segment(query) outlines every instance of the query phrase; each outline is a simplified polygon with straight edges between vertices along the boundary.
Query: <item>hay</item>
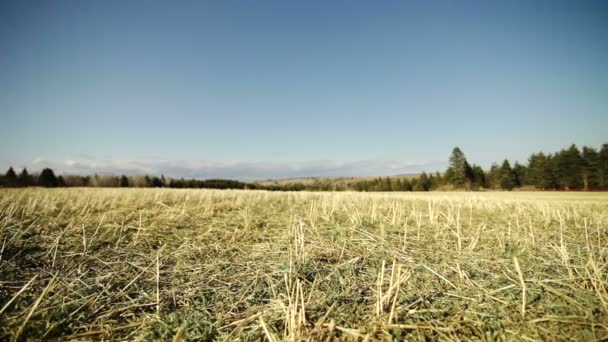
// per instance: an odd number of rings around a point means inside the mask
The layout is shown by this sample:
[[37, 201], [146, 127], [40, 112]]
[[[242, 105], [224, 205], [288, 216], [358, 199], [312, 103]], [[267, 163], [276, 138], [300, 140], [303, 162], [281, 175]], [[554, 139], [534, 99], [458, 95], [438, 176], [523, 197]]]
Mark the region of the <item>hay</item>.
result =
[[482, 340], [600, 340], [608, 338], [608, 194], [533, 193], [272, 193], [259, 191], [171, 190], [165, 189], [0, 189], [0, 340], [32, 339], [93, 340], [371, 340], [465, 339]]

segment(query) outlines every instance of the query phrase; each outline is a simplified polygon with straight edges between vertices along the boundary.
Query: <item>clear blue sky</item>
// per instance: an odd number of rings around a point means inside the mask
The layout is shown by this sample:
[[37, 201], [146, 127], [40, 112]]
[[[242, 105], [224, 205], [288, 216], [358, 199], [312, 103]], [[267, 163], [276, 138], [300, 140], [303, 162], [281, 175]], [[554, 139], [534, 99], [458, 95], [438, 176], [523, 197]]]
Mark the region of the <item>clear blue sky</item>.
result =
[[[256, 168], [255, 177], [273, 176], [374, 173], [385, 174], [440, 168], [454, 146], [460, 146], [470, 161], [486, 166], [505, 157], [524, 161], [531, 152], [541, 150], [551, 152], [573, 143], [596, 146], [608, 141], [608, 2], [604, 1], [52, 1], [1, 1], [0, 13], [0, 166], [29, 165], [46, 161], [61, 165], [98, 162], [101, 168], [112, 170], [111, 162], [163, 162], [165, 166], [151, 170], [167, 172], [165, 163], [172, 163], [176, 177], [185, 169], [204, 168], [201, 163], [227, 164]], [[334, 168], [324, 174], [313, 166], [336, 162], [349, 164], [350, 170]], [[247, 169], [226, 171], [227, 176], [247, 178]], [[373, 171], [360, 165], [375, 160], [379, 163]], [[279, 171], [297, 164], [297, 172]]]

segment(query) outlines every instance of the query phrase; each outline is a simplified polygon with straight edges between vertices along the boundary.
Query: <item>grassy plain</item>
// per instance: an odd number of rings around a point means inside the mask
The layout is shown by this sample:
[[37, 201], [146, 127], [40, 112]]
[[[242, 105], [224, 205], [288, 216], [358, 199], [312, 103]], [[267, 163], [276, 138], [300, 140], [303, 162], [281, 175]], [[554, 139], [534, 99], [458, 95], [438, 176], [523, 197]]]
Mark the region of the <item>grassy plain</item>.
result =
[[228, 191], [149, 189], [84, 189], [0, 189], [0, 340], [227, 340], [482, 340], [607, 340], [608, 334], [608, 193], [273, 193], [261, 191]]

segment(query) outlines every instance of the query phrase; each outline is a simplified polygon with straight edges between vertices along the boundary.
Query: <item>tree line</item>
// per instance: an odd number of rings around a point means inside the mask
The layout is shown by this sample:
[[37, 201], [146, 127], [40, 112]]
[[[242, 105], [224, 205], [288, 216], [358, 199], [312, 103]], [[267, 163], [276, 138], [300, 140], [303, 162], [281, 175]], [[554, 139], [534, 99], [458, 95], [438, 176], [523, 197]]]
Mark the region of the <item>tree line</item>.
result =
[[158, 187], [181, 188], [199, 188], [222, 189], [252, 189], [256, 187], [255, 185], [234, 180], [220, 179], [211, 179], [203, 180], [178, 178], [165, 178], [164, 176], [158, 177], [146, 175], [129, 176], [125, 175], [118, 176], [110, 175], [104, 175], [82, 176], [76, 175], [56, 176], [53, 170], [49, 168], [43, 169], [40, 174], [29, 174], [25, 168], [17, 175], [11, 166], [4, 176], [0, 178], [0, 185], [6, 187], [24, 187], [31, 186], [54, 187]]
[[277, 185], [271, 186], [268, 190], [352, 191], [421, 191], [444, 190], [511, 190], [521, 188], [533, 190], [582, 190], [587, 191], [608, 190], [608, 144], [603, 144], [599, 150], [592, 147], [584, 146], [581, 151], [574, 143], [568, 148], [562, 149], [555, 153], [546, 154], [542, 152], [534, 153], [529, 157], [527, 163], [523, 164], [516, 162], [512, 164], [507, 158], [500, 163], [493, 163], [489, 170], [484, 170], [481, 166], [469, 163], [461, 149], [455, 146], [449, 159], [449, 166], [443, 174], [438, 172], [429, 174], [422, 172], [418, 177], [381, 177], [369, 180], [364, 180], [352, 182], [334, 182], [327, 180], [318, 180], [310, 184], [299, 184]]
[[524, 165], [516, 162], [512, 165], [506, 158], [500, 164], [494, 163], [487, 172], [477, 165], [470, 165], [459, 148], [454, 148], [450, 160], [450, 165], [445, 174], [446, 183], [457, 188], [472, 189], [497, 189], [510, 190], [518, 188], [526, 188], [542, 190], [582, 190], [586, 191], [601, 190], [608, 190], [608, 144], [603, 144], [599, 150], [592, 147], [584, 146], [581, 150], [573, 143], [570, 147], [551, 154], [546, 154], [542, 152], [533, 153]]
[[470, 164], [460, 148], [455, 147], [449, 159], [449, 166], [443, 174], [438, 172], [428, 174], [424, 172], [415, 177], [380, 177], [372, 179], [348, 181], [335, 181], [328, 179], [320, 179], [307, 183], [274, 184], [266, 185], [223, 179], [210, 179], [206, 180], [160, 177], [145, 175], [132, 176], [98, 175], [89, 176], [67, 175], [56, 176], [52, 169], [46, 167], [38, 174], [31, 174], [24, 168], [18, 175], [11, 166], [4, 176], [0, 176], [0, 186], [13, 187], [41, 186], [46, 187], [153, 187], [231, 189], [260, 189], [272, 191], [419, 191], [446, 190], [474, 190], [495, 189], [510, 190], [521, 188], [544, 190], [608, 190], [608, 144], [603, 144], [600, 149], [584, 146], [581, 151], [575, 144], [554, 153], [546, 154], [542, 152], [532, 153], [525, 164], [515, 162], [512, 166], [510, 161], [506, 159], [499, 164], [494, 162], [488, 171], [478, 165]]

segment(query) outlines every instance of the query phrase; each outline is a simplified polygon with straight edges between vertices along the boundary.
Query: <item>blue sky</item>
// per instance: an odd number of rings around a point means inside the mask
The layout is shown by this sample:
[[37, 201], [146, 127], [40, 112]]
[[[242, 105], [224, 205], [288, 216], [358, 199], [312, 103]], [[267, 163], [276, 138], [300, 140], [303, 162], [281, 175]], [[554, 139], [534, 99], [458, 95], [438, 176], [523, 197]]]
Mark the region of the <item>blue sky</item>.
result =
[[608, 141], [608, 4], [604, 1], [279, 1], [1, 1], [0, 14], [0, 167], [27, 166], [34, 169], [49, 165], [65, 172], [160, 172], [175, 176], [254, 178], [327, 175], [376, 175], [443, 170], [452, 147], [460, 145], [470, 161], [486, 166], [503, 158], [524, 161], [530, 153], [540, 150], [551, 152], [572, 144], [598, 146]]

